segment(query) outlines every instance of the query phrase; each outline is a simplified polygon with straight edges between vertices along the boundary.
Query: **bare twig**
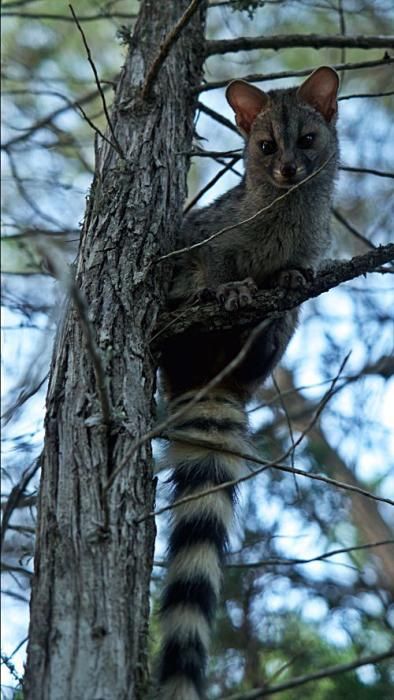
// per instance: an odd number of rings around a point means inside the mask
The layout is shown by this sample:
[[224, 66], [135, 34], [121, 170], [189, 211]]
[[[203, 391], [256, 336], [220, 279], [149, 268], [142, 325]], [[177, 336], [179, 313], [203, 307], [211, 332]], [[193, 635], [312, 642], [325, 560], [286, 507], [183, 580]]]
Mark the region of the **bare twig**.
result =
[[[68, 22], [74, 22], [73, 18], [66, 15], [46, 13], [32, 13], [16, 11], [8, 11], [8, 10], [1, 13], [1, 17], [15, 17], [38, 21], [49, 20]], [[94, 15], [83, 15], [79, 16], [79, 22], [87, 22], [108, 19], [135, 19], [137, 15], [130, 13], [112, 12], [104, 12], [104, 11]], [[7, 4], [11, 7], [11, 2]]]
[[[29, 127], [21, 134], [12, 138], [6, 143], [2, 145], [3, 150], [7, 151], [16, 144], [26, 140], [32, 136], [37, 131], [44, 128], [59, 116], [71, 109], [77, 109], [81, 110], [81, 105], [86, 104], [97, 98], [97, 89], [74, 101], [72, 101], [66, 96], [58, 93], [58, 97], [66, 102], [66, 105], [58, 108], [49, 113], [48, 115], [37, 121]], [[103, 92], [107, 91], [111, 87], [105, 84], [102, 88]]]
[[203, 247], [213, 240], [225, 233], [248, 224], [273, 207], [278, 203], [289, 196], [294, 191], [318, 175], [327, 165], [334, 155], [332, 152], [329, 156], [319, 168], [298, 183], [294, 185], [277, 197], [271, 202], [260, 209], [251, 216], [236, 223], [225, 227], [215, 232], [206, 238], [191, 245], [170, 252], [157, 258], [157, 259], [151, 263], [154, 264], [190, 251]]
[[81, 105], [77, 103], [76, 107], [80, 112], [83, 118], [89, 125], [95, 133], [96, 133], [113, 148], [117, 149], [113, 142], [106, 136], [92, 120], [87, 114]]
[[239, 160], [241, 156], [237, 156], [232, 158], [212, 179], [199, 191], [195, 197], [193, 197], [184, 209], [183, 213], [184, 215], [194, 207], [195, 205], [207, 191], [209, 191], [224, 174], [233, 168], [233, 167]]
[[12, 489], [4, 505], [2, 521], [1, 541], [2, 545], [9, 525], [9, 522], [14, 511], [20, 504], [25, 494], [27, 486], [38, 470], [40, 465], [39, 460], [35, 460], [33, 464], [28, 467], [23, 473], [20, 480]]
[[359, 240], [370, 249], [376, 249], [376, 246], [371, 242], [364, 236], [351, 224], [348, 221], [338, 210], [334, 208], [332, 212], [334, 216], [353, 236]]
[[[339, 554], [349, 554], [356, 551], [371, 549], [394, 544], [394, 539], [388, 539], [386, 540], [340, 548], [335, 549], [313, 557], [303, 559], [299, 558], [278, 558], [264, 559], [253, 562], [235, 562], [237, 563], [228, 562], [225, 564], [226, 568], [237, 568], [241, 569], [256, 568], [261, 568], [267, 566], [288, 566], [303, 565], [320, 561], [324, 561]], [[165, 561], [155, 560], [154, 565], [160, 567], [166, 568], [169, 564]], [[227, 557], [230, 557], [235, 553], [229, 552]]]
[[[390, 355], [380, 357], [376, 363], [365, 365], [360, 371], [355, 374], [342, 376], [342, 385], [336, 389], [337, 393], [341, 389], [368, 375], [375, 375], [380, 376], [385, 379], [391, 378], [394, 374], [394, 357]], [[296, 394], [309, 389], [321, 387], [332, 382], [334, 378], [330, 378], [319, 382], [295, 387], [281, 392], [282, 397]], [[264, 407], [272, 405], [278, 401], [278, 396], [275, 395], [274, 397], [265, 401], [250, 409], [249, 412], [252, 413], [257, 411]]]
[[182, 16], [165, 38], [156, 57], [153, 62], [149, 70], [142, 88], [142, 98], [146, 99], [148, 96], [161, 67], [169, 53], [173, 45], [177, 40], [182, 31], [197, 10], [202, 1], [203, 0], [192, 0]]
[[224, 158], [235, 158], [239, 159], [242, 157], [243, 149], [233, 149], [230, 151], [221, 151], [199, 150], [193, 150], [188, 153], [191, 157], [195, 157]]
[[[295, 447], [295, 443], [293, 430], [290, 416], [287, 409], [286, 403], [283, 398], [281, 390], [276, 380], [274, 372], [271, 375], [274, 387], [277, 393], [279, 402], [285, 415], [285, 417], [292, 446], [292, 450], [290, 455], [291, 459], [291, 465], [294, 469]], [[295, 479], [296, 490], [298, 488], [297, 483]]]
[[[307, 76], [317, 67], [315, 66], [305, 69], [293, 71], [284, 71], [261, 74], [248, 74], [241, 79], [251, 82], [259, 82]], [[343, 71], [356, 70], [368, 68], [372, 68], [382, 66], [388, 66], [394, 63], [394, 58], [386, 52], [381, 59], [352, 63], [344, 63], [334, 64], [333, 68], [338, 71]], [[216, 81], [202, 84], [195, 91], [199, 93], [219, 88], [225, 87], [228, 83], [230, 79]]]
[[[203, 103], [199, 101], [197, 107], [200, 111], [209, 116], [216, 121], [239, 135], [239, 132], [236, 126], [228, 119]], [[339, 101], [357, 98], [375, 98], [393, 95], [394, 92], [371, 93], [366, 93], [352, 94], [339, 97], [338, 100]], [[259, 80], [265, 80], [264, 76], [260, 76]], [[226, 85], [229, 81], [224, 81], [221, 85]], [[348, 64], [340, 64], [345, 66]], [[246, 77], [247, 81], [250, 78]]]
[[277, 50], [285, 48], [300, 47], [305, 47], [318, 49], [323, 48], [356, 48], [360, 49], [383, 48], [387, 49], [394, 48], [394, 36], [390, 35], [360, 35], [354, 36], [306, 34], [286, 34], [282, 35], [251, 37], [238, 37], [235, 39], [213, 40], [206, 42], [206, 55], [223, 54], [230, 52], [247, 51], [258, 49], [272, 49]]
[[46, 212], [42, 211], [38, 205], [37, 206], [36, 198], [30, 196], [25, 187], [23, 181], [18, 172], [16, 164], [13, 155], [10, 150], [6, 151], [8, 158], [11, 172], [18, 191], [21, 196], [35, 214], [42, 219], [57, 227], [61, 227], [61, 223], [58, 220], [51, 216]]
[[222, 370], [201, 389], [195, 394], [193, 399], [184, 406], [170, 415], [170, 416], [144, 435], [137, 439], [131, 447], [126, 453], [118, 466], [111, 475], [103, 489], [105, 495], [116, 479], [116, 478], [138, 448], [153, 438], [158, 436], [172, 424], [189, 411], [191, 407], [196, 404], [214, 388], [238, 366], [246, 356], [256, 339], [271, 322], [264, 319], [255, 327], [239, 352]]
[[[336, 383], [350, 355], [350, 352], [343, 361], [336, 376], [332, 382], [330, 387], [321, 401], [313, 417], [310, 422], [290, 448], [283, 453], [277, 460], [269, 461], [263, 460], [254, 455], [231, 449], [223, 449], [223, 446], [209, 441], [197, 439], [187, 436], [182, 433], [172, 432], [168, 434], [161, 434], [160, 437], [174, 441], [179, 441], [185, 444], [203, 446], [217, 452], [233, 455], [247, 461], [264, 465], [250, 473], [233, 480], [227, 481], [199, 492], [184, 497], [175, 501], [171, 504], [155, 511], [152, 511], [137, 519], [137, 523], [156, 516], [180, 506], [188, 502], [200, 499], [224, 489], [236, 486], [262, 473], [271, 467], [286, 472], [303, 476], [329, 484], [336, 487], [355, 492], [369, 498], [387, 503], [394, 506], [394, 500], [376, 496], [365, 489], [341, 482], [322, 475], [317, 475], [278, 463], [287, 458], [303, 440], [314, 426], [325, 406], [334, 393]], [[196, 403], [195, 398], [179, 411], [173, 414], [164, 422], [168, 425], [178, 419], [179, 413], [183, 413]], [[206, 393], [208, 385], [198, 393], [198, 400], [200, 400], [202, 393]], [[241, 352], [245, 349], [244, 345]]]
[[224, 697], [223, 700], [257, 700], [261, 697], [285, 691], [313, 681], [347, 672], [366, 665], [375, 664], [390, 658], [394, 657], [394, 648], [390, 648], [387, 652], [357, 659], [352, 662], [329, 667], [325, 669], [322, 669], [313, 673], [291, 679], [281, 684], [274, 686], [256, 689], [249, 691], [234, 694]]
[[280, 558], [275, 558], [263, 560], [256, 562], [234, 563], [229, 563], [226, 565], [230, 568], [256, 568], [271, 565], [289, 566], [296, 565], [302, 565], [312, 563], [318, 561], [323, 561], [339, 554], [345, 554], [357, 551], [363, 550], [394, 544], [394, 538], [377, 542], [335, 549], [314, 557], [303, 559], [296, 558], [292, 559]]
[[93, 72], [97, 88], [99, 92], [108, 126], [112, 136], [113, 144], [111, 144], [116, 150], [123, 160], [124, 158], [123, 150], [118, 141], [107, 106], [105, 96], [103, 91], [95, 64], [92, 58], [89, 46], [82, 28], [71, 4], [69, 4], [70, 11], [81, 35], [82, 39], [87, 55], [88, 60]]
[[[342, 0], [338, 0], [338, 4], [337, 8], [339, 19], [339, 27], [341, 35], [344, 37], [346, 36], [346, 25], [345, 14]], [[346, 47], [342, 45], [341, 50], [341, 62], [345, 64], [346, 58]], [[345, 70], [340, 75], [340, 87], [342, 87], [345, 77]]]
[[383, 97], [390, 96], [394, 95], [394, 91], [386, 91], [388, 92], [372, 93], [358, 93], [341, 96], [338, 99], [338, 101], [342, 101], [352, 99], [378, 98]]
[[[15, 412], [17, 410], [33, 396], [38, 392], [48, 378], [48, 372], [44, 377], [33, 384], [33, 385], [28, 387], [24, 386], [16, 399], [4, 412], [1, 417], [5, 424], [11, 419]], [[30, 329], [32, 324], [29, 324]]]
[[394, 178], [394, 173], [390, 172], [381, 171], [374, 169], [369, 168], [365, 168], [346, 166], [341, 165], [338, 169], [345, 171], [357, 173], [365, 173], [387, 178]]
[[18, 684], [22, 684], [22, 679], [18, 674], [14, 665], [11, 660], [12, 659], [5, 654], [6, 653], [1, 652], [0, 655], [1, 661], [7, 668], [9, 672], [12, 676], [18, 683]]
[[[257, 476], [272, 468], [291, 474], [301, 476], [316, 481], [322, 482], [330, 486], [352, 492], [378, 502], [394, 506], [394, 500], [376, 495], [367, 490], [320, 474], [316, 474], [278, 463], [289, 455], [293, 446], [276, 460], [269, 462], [259, 458], [254, 454], [247, 453], [226, 448], [225, 453], [262, 466], [255, 470], [237, 479], [231, 480], [175, 501], [171, 504], [145, 514], [134, 521], [138, 523], [150, 518], [155, 517], [191, 501], [198, 500], [217, 492], [236, 486]], [[207, 448], [223, 454], [223, 446], [207, 441], [199, 440], [172, 432], [166, 435], [162, 434], [158, 437], [170, 440]], [[312, 426], [310, 425], [297, 440], [296, 447], [300, 443]]]
[[[228, 128], [239, 135], [239, 132], [236, 126], [231, 121], [215, 111], [203, 103], [198, 101], [197, 107], [200, 111], [206, 114], [215, 120], [219, 123]], [[225, 84], [227, 84], [227, 80]]]

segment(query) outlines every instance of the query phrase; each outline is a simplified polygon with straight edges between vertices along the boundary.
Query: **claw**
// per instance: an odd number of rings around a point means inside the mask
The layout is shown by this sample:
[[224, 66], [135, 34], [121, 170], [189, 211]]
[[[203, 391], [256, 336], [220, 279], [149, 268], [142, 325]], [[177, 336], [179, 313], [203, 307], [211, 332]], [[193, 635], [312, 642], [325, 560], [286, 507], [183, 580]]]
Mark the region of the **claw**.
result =
[[281, 271], [278, 278], [279, 286], [283, 287], [287, 289], [299, 289], [305, 286], [306, 283], [312, 280], [314, 275], [313, 270], [309, 269], [295, 269], [290, 269]]
[[252, 278], [246, 278], [245, 280], [226, 283], [219, 286], [216, 292], [216, 298], [224, 307], [228, 311], [232, 311], [247, 306], [253, 302], [253, 295], [257, 291], [257, 287]]

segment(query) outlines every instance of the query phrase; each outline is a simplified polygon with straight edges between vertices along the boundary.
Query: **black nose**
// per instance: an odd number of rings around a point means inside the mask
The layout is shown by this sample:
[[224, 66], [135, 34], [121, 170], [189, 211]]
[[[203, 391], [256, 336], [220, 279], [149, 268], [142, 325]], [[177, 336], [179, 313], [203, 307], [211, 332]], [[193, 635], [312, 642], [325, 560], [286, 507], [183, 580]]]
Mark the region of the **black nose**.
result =
[[280, 172], [283, 177], [285, 178], [289, 178], [293, 177], [296, 173], [297, 168], [295, 164], [291, 163], [284, 163], [280, 168]]

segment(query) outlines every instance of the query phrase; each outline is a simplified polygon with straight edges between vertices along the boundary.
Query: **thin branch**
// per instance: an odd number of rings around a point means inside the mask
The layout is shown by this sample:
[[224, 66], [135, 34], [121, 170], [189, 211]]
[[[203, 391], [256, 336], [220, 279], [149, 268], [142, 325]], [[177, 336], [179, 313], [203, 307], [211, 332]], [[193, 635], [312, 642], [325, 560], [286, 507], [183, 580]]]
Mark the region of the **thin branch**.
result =
[[3, 509], [1, 540], [2, 545], [9, 525], [9, 522], [15, 509], [19, 506], [25, 494], [27, 486], [38, 470], [40, 465], [38, 458], [37, 460], [24, 471], [20, 480], [12, 489], [8, 497]]
[[80, 104], [77, 104], [76, 107], [80, 112], [83, 118], [89, 125], [95, 133], [96, 133], [113, 148], [118, 151], [116, 146], [100, 129], [90, 118]]
[[8, 563], [3, 562], [1, 565], [1, 571], [5, 573], [12, 574], [16, 574], [21, 575], [29, 579], [29, 580], [33, 578], [33, 572], [30, 571], [26, 569], [21, 566], [17, 566], [6, 564]]
[[333, 208], [332, 212], [334, 216], [353, 236], [359, 240], [370, 249], [376, 249], [376, 246], [371, 242], [364, 236], [351, 224], [348, 221], [337, 209]]
[[[281, 389], [276, 380], [275, 374], [273, 372], [271, 375], [274, 387], [276, 391], [278, 399], [284, 413], [291, 442], [292, 446], [292, 450], [290, 454], [291, 460], [291, 467], [294, 468], [295, 449], [295, 445], [294, 434], [290, 415], [289, 415], [286, 404], [282, 395]], [[295, 478], [295, 486], [298, 495], [298, 484]]]
[[13, 657], [26, 642], [27, 640], [28, 642], [28, 636], [27, 636], [23, 638], [14, 649], [8, 658], [10, 659], [14, 658]]
[[[66, 105], [58, 108], [33, 124], [29, 127], [21, 134], [12, 138], [6, 143], [2, 145], [3, 150], [8, 151], [12, 146], [29, 138], [37, 131], [44, 128], [59, 116], [71, 109], [77, 109], [81, 110], [81, 105], [88, 103], [97, 98], [97, 90], [95, 90], [76, 100], [72, 101], [64, 95], [58, 94], [59, 98], [63, 99], [66, 103]], [[111, 87], [108, 85], [104, 85], [103, 92], [107, 91]]]
[[[48, 377], [48, 372], [44, 377], [36, 382], [31, 386], [24, 386], [19, 393], [16, 399], [4, 412], [1, 416], [1, 419], [4, 420], [5, 424], [9, 422], [13, 416], [16, 410], [17, 410], [41, 389]], [[30, 328], [33, 326], [29, 322], [28, 327]]]
[[192, 0], [192, 1], [174, 27], [165, 38], [156, 57], [151, 66], [146, 77], [142, 90], [142, 99], [146, 99], [158, 74], [160, 69], [168, 55], [172, 47], [179, 37], [181, 32], [188, 23], [197, 10], [202, 2], [202, 0]]
[[[289, 566], [309, 564], [318, 561], [324, 561], [339, 554], [348, 554], [357, 551], [371, 549], [392, 544], [394, 544], [394, 539], [387, 539], [387, 540], [335, 549], [313, 557], [305, 559], [293, 558], [277, 558], [265, 559], [254, 562], [241, 562], [233, 563], [228, 561], [225, 565], [226, 568], [237, 568], [241, 569], [254, 568], [261, 568], [267, 566]], [[164, 568], [168, 567], [168, 561], [155, 560], [154, 566]], [[227, 556], [230, 557], [235, 553], [229, 552]]]
[[105, 96], [100, 81], [96, 67], [91, 55], [90, 49], [83, 30], [71, 4], [68, 4], [73, 18], [81, 35], [82, 39], [87, 55], [88, 60], [93, 72], [97, 88], [99, 92], [108, 126], [114, 143], [112, 145], [123, 160], [125, 157], [122, 148], [120, 145], [115, 132], [107, 106]]
[[253, 37], [239, 37], [235, 39], [213, 40], [206, 42], [206, 55], [223, 54], [230, 52], [247, 51], [258, 49], [272, 49], [277, 50], [286, 48], [303, 47], [318, 49], [323, 48], [355, 48], [362, 49], [383, 48], [387, 49], [394, 48], [394, 35], [358, 35], [354, 36], [306, 34], [287, 34], [280, 35]]
[[[263, 560], [256, 562], [234, 563], [228, 563], [226, 567], [233, 568], [257, 568], [269, 565], [278, 565], [282, 566], [302, 565], [312, 563], [318, 561], [323, 561], [339, 554], [346, 554], [351, 552], [374, 548], [387, 545], [394, 544], [394, 539], [389, 539], [387, 540], [342, 548], [329, 551], [317, 556], [305, 559], [295, 559], [276, 558]], [[228, 556], [232, 556], [230, 552]]]
[[30, 196], [24, 185], [23, 178], [20, 177], [13, 155], [10, 151], [6, 151], [9, 161], [10, 169], [18, 191], [20, 195], [34, 213], [43, 220], [55, 225], [55, 226], [60, 227], [61, 223], [56, 219], [40, 209], [36, 202], [36, 198]]
[[[391, 378], [394, 374], [394, 358], [392, 355], [383, 356], [375, 363], [365, 365], [360, 371], [355, 374], [342, 376], [343, 384], [335, 390], [338, 391], [366, 376], [373, 375], [379, 376], [387, 380]], [[333, 377], [319, 382], [298, 386], [281, 392], [282, 397], [297, 394], [303, 391], [321, 387], [333, 381]], [[277, 402], [279, 398], [277, 395], [249, 409], [249, 413], [253, 413], [264, 407], [270, 406]], [[382, 291], [379, 288], [379, 293]]]
[[338, 101], [353, 99], [377, 98], [383, 97], [390, 96], [394, 95], [394, 91], [387, 91], [389, 92], [371, 93], [358, 93], [341, 96], [338, 99]]
[[5, 653], [1, 652], [0, 654], [1, 662], [2, 663], [6, 666], [10, 674], [21, 686], [22, 683], [22, 679], [18, 674], [14, 665], [12, 662], [10, 657], [8, 657]]
[[[54, 14], [48, 13], [33, 13], [14, 11], [5, 11], [1, 13], [1, 17], [16, 17], [25, 19], [42, 21], [43, 20], [51, 20], [69, 22], [74, 22], [73, 18], [72, 18], [67, 15]], [[106, 12], [101, 12], [95, 15], [83, 15], [79, 16], [79, 21], [87, 22], [105, 19], [135, 19], [137, 15], [130, 13], [112, 12], [114, 13]], [[7, 5], [3, 6], [7, 8]], [[10, 7], [11, 3], [9, 3]]]
[[[240, 484], [264, 472], [269, 468], [275, 468], [281, 471], [306, 477], [323, 482], [336, 487], [355, 492], [371, 499], [394, 505], [394, 500], [376, 496], [364, 489], [320, 475], [314, 474], [278, 463], [287, 458], [303, 440], [307, 434], [311, 431], [328, 401], [334, 394], [335, 386], [344, 367], [350, 355], [350, 352], [342, 363], [338, 373], [332, 382], [330, 388], [322, 399], [312, 419], [291, 447], [284, 452], [278, 459], [268, 462], [256, 456], [232, 449], [223, 449], [223, 446], [209, 441], [194, 438], [173, 432], [159, 436], [172, 441], [177, 441], [187, 444], [202, 446], [223, 454], [228, 454], [236, 456], [246, 461], [263, 465], [263, 466], [245, 475], [182, 498], [175, 501], [171, 504], [155, 511], [150, 512], [139, 518], [134, 522], [139, 523], [173, 509], [191, 501], [198, 500], [209, 495]], [[165, 423], [170, 424], [180, 416], [172, 413]], [[196, 403], [196, 398], [181, 409], [178, 413], [187, 411], [192, 404]], [[207, 394], [207, 385], [203, 391]], [[199, 396], [203, 393], [200, 389]], [[213, 381], [217, 380], [216, 376]]]
[[271, 322], [264, 319], [253, 329], [245, 343], [237, 355], [214, 377], [201, 389], [195, 394], [193, 399], [184, 406], [170, 415], [168, 418], [158, 424], [153, 429], [137, 439], [126, 453], [121, 461], [108, 480], [103, 490], [104, 496], [111, 487], [116, 478], [131, 458], [137, 449], [153, 438], [157, 437], [174, 422], [184, 415], [196, 404], [214, 388], [224, 380], [243, 360], [257, 338]]
[[189, 202], [185, 208], [184, 207], [183, 215], [187, 214], [187, 212], [191, 210], [207, 191], [209, 191], [224, 174], [230, 170], [232, 170], [233, 166], [238, 162], [241, 156], [235, 156], [219, 171], [216, 174]]
[[157, 264], [157, 263], [173, 257], [202, 247], [223, 234], [249, 223], [268, 211], [278, 203], [289, 196], [294, 191], [305, 184], [309, 181], [317, 176], [327, 165], [334, 155], [333, 151], [319, 168], [301, 181], [291, 187], [282, 194], [277, 197], [271, 202], [260, 209], [251, 216], [236, 223], [225, 227], [215, 232], [206, 238], [191, 245], [170, 252], [157, 258], [150, 264]]
[[[197, 109], [206, 114], [219, 123], [228, 128], [234, 132], [239, 136], [239, 131], [232, 121], [226, 118], [203, 103], [199, 101], [197, 104]], [[229, 83], [227, 80], [225, 84]]]
[[[245, 461], [263, 465], [257, 469], [237, 479], [228, 481], [175, 501], [171, 504], [149, 512], [134, 521], [139, 523], [162, 514], [189, 502], [200, 499], [227, 488], [231, 488], [262, 474], [269, 469], [276, 469], [287, 473], [304, 477], [316, 481], [322, 482], [330, 486], [352, 492], [378, 502], [394, 506], [394, 500], [376, 495], [367, 490], [320, 474], [316, 474], [278, 463], [283, 459], [289, 456], [293, 446], [276, 461], [269, 462], [259, 458], [256, 455], [230, 449], [223, 450], [223, 446], [204, 440], [200, 440], [172, 432], [166, 435], [162, 434], [158, 436], [164, 439], [204, 447], [222, 454], [224, 453], [241, 458]], [[295, 446], [304, 438], [313, 425], [309, 425], [298, 439]]]
[[344, 171], [358, 173], [363, 173], [372, 174], [380, 177], [389, 178], [394, 178], [394, 173], [390, 172], [380, 171], [375, 169], [365, 168], [346, 166], [339, 166], [339, 169]]
[[394, 648], [390, 648], [387, 652], [357, 659], [352, 662], [329, 667], [325, 669], [322, 669], [313, 673], [291, 679], [288, 681], [278, 685], [234, 694], [225, 697], [221, 700], [257, 700], [261, 697], [285, 691], [313, 681], [347, 672], [366, 665], [375, 664], [387, 659], [394, 657]]
[[242, 147], [237, 149], [233, 149], [229, 151], [221, 151], [201, 150], [193, 150], [186, 153], [191, 157], [199, 157], [222, 158], [234, 158], [241, 159], [243, 151]]
[[[338, 0], [338, 5], [337, 9], [339, 17], [339, 26], [340, 32], [342, 36], [346, 36], [346, 25], [345, 14], [342, 0]], [[346, 60], [346, 47], [341, 47], [341, 61], [343, 64]], [[345, 77], [345, 72], [342, 72], [340, 76], [340, 88], [342, 87]]]
[[[250, 74], [242, 77], [243, 80], [250, 82], [259, 82], [290, 78], [295, 77], [301, 77], [309, 75], [318, 66], [314, 66], [309, 68], [295, 71], [284, 71], [261, 74]], [[367, 61], [354, 63], [344, 63], [334, 64], [333, 68], [338, 71], [345, 71], [391, 65], [394, 61], [394, 57], [390, 56], [387, 51], [381, 59]], [[229, 79], [205, 83], [194, 90], [199, 93], [227, 86]]]
[[4, 9], [8, 9], [12, 7], [20, 7], [35, 3], [36, 2], [40, 2], [43, 0], [9, 0], [11, 1], [5, 3], [3, 2], [2, 6]]

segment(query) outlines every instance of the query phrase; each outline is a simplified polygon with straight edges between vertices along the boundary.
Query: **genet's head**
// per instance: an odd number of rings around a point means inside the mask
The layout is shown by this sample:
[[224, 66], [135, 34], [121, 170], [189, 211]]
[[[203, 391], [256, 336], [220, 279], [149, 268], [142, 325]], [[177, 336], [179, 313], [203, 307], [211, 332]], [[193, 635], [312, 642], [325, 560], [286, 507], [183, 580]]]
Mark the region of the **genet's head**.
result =
[[235, 114], [238, 127], [247, 140], [248, 175], [256, 185], [267, 180], [278, 188], [288, 188], [306, 178], [319, 168], [336, 148], [336, 135], [335, 124], [337, 112], [337, 95], [339, 80], [336, 71], [329, 67], [324, 66], [317, 69], [297, 88], [265, 92], [242, 80], [232, 81], [227, 88], [226, 97]]

